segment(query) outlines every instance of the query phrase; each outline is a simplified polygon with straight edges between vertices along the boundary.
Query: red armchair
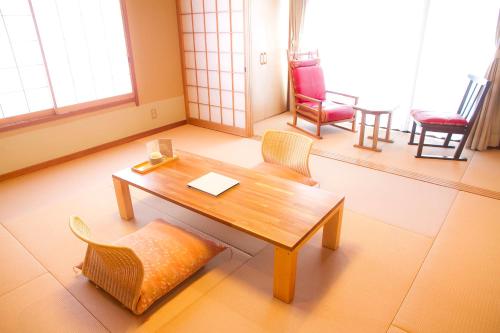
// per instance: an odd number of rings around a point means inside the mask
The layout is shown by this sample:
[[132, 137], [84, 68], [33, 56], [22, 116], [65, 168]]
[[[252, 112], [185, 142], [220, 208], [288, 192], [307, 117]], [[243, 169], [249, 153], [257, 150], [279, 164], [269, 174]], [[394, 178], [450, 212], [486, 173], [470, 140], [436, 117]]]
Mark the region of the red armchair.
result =
[[[289, 54], [289, 68], [293, 91], [293, 95], [295, 102], [295, 107], [293, 111], [293, 123], [287, 124], [317, 138], [321, 139], [321, 125], [330, 125], [355, 132], [356, 130], [356, 110], [351, 106], [357, 104], [358, 97], [343, 93], [326, 90], [324, 80], [324, 76], [317, 53], [299, 53]], [[298, 117], [316, 125], [316, 133], [314, 134], [297, 126], [297, 121]], [[326, 99], [328, 94], [340, 96], [352, 100], [352, 104], [345, 104]], [[344, 128], [335, 124], [341, 122], [352, 122], [351, 128]]]

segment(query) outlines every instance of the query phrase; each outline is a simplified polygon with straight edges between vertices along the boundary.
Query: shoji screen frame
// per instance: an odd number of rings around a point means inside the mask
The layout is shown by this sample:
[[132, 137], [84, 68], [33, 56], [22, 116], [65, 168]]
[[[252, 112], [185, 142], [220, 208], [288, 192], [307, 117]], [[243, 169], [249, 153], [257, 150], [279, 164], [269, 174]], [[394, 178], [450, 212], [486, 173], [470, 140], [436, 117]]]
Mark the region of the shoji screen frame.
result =
[[[249, 20], [248, 16], [249, 10], [249, 0], [243, 0], [243, 28], [244, 50], [243, 55], [244, 59], [245, 113], [245, 128], [236, 127], [234, 117], [234, 100], [232, 105], [233, 111], [233, 126], [223, 124], [222, 113], [222, 100], [219, 101], [221, 111], [221, 119], [220, 123], [205, 120], [191, 117], [189, 107], [188, 87], [189, 87], [186, 75], [186, 68], [184, 34], [182, 23], [182, 16], [186, 14], [181, 13], [181, 2], [184, 0], [176, 0], [177, 14], [178, 32], [182, 70], [184, 101], [187, 123], [197, 126], [245, 137], [251, 137], [253, 133], [252, 113], [250, 99], [249, 72], [250, 65], [249, 62], [249, 28], [248, 24]], [[207, 32], [205, 24], [204, 30], [205, 40]], [[234, 76], [231, 76], [234, 87]], [[193, 0], [189, 0], [192, 7]], [[209, 105], [209, 115], [211, 113]], [[217, 60], [220, 61], [220, 55]], [[231, 34], [233, 33], [231, 26]], [[217, 31], [217, 39], [219, 34]], [[234, 96], [234, 88], [232, 93]], [[227, 0], [230, 2], [233, 0]], [[220, 68], [220, 63], [218, 67]], [[207, 70], [208, 72], [208, 63]], [[220, 74], [219, 81], [220, 83]]]

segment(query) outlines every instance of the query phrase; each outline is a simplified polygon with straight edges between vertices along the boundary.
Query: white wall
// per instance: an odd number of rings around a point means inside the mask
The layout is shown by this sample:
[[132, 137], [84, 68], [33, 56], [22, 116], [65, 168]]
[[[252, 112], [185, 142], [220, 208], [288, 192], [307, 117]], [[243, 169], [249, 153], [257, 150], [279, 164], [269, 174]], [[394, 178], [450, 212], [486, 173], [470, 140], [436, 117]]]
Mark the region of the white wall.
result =
[[[29, 166], [96, 146], [135, 134], [176, 122], [185, 120], [184, 102], [183, 95], [177, 97], [145, 104], [138, 107], [134, 105], [73, 117], [0, 133], [0, 175]], [[152, 119], [150, 110], [155, 107], [158, 115], [156, 119]]]

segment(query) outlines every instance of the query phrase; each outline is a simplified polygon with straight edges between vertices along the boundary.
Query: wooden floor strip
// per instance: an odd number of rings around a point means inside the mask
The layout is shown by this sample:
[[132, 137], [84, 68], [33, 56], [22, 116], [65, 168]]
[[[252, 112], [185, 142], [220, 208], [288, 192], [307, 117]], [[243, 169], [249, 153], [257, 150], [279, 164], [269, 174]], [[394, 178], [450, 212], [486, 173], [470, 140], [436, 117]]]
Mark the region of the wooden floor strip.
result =
[[[323, 157], [363, 167], [400, 176], [441, 186], [490, 198], [500, 200], [500, 192], [487, 189], [455, 181], [440, 178], [415, 172], [407, 170], [372, 162], [367, 160], [351, 157], [341, 154], [314, 148], [310, 151], [314, 155]], [[252, 138], [259, 141], [260, 141], [262, 137], [257, 135]]]

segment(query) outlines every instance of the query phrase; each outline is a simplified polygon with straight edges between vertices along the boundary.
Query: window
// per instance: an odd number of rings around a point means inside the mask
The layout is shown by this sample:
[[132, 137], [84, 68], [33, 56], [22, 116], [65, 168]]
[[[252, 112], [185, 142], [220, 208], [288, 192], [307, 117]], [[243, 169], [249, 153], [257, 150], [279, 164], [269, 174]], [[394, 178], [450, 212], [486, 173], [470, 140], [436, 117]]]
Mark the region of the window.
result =
[[135, 98], [121, 8], [121, 0], [0, 0], [0, 121], [7, 122], [21, 118], [46, 114], [59, 114], [89, 107], [102, 106], [112, 103], [133, 101]]
[[465, 89], [468, 73], [482, 76], [493, 57], [498, 4], [496, 0], [475, 1], [471, 0], [415, 0], [411, 1], [389, 0], [374, 1], [370, 0], [308, 0], [301, 46], [306, 49], [318, 48], [328, 87], [333, 90], [351, 93], [360, 97], [360, 103], [373, 103], [391, 106], [399, 106], [393, 115], [393, 128], [407, 130], [409, 125], [409, 110], [414, 107], [455, 113]]

